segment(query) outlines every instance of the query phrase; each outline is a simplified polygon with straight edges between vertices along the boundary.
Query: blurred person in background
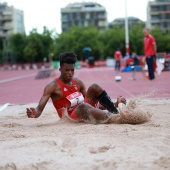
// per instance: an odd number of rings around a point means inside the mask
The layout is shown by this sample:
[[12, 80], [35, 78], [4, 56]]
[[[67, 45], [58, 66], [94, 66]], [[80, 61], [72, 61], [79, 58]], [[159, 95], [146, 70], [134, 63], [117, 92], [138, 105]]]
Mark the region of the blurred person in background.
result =
[[142, 72], [143, 77], [145, 77], [144, 68], [141, 64], [137, 54], [134, 52], [133, 52], [131, 57], [133, 60], [133, 64], [131, 65], [132, 71], [132, 78], [130, 79], [135, 80], [136, 80], [136, 71], [138, 70]]
[[157, 48], [155, 38], [152, 36], [147, 28], [144, 28], [143, 32], [145, 37], [144, 38], [144, 54], [146, 58], [146, 62], [148, 67], [149, 76], [149, 80], [154, 80], [155, 78], [154, 72], [155, 70], [154, 65], [155, 67], [156, 58]]
[[114, 54], [115, 62], [115, 72], [118, 71], [120, 71], [121, 63], [122, 54], [120, 50], [118, 48], [117, 52], [116, 50]]

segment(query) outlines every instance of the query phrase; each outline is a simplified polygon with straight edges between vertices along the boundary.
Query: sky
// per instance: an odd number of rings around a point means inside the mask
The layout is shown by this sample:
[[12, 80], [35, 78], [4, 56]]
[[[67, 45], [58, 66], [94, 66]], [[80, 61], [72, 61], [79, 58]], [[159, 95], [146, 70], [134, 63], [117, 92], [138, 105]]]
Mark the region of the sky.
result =
[[[4, 0], [0, 0], [1, 3], [5, 2], [9, 5], [7, 6], [12, 6], [17, 9], [22, 10], [24, 13], [24, 21], [26, 33], [27, 35], [32, 29], [36, 28], [39, 33], [42, 33], [43, 27], [46, 26], [49, 30], [53, 30], [54, 29], [57, 33], [61, 33], [61, 19], [60, 9], [65, 7], [70, 3], [79, 2], [83, 2], [83, 0]], [[104, 6], [107, 12], [107, 16], [108, 22], [110, 22], [117, 18], [121, 18], [126, 16], [126, 12], [124, 11], [127, 11], [127, 16], [133, 16], [145, 21], [147, 20], [146, 17], [147, 4], [149, 0], [84, 0], [86, 2], [96, 2]]]

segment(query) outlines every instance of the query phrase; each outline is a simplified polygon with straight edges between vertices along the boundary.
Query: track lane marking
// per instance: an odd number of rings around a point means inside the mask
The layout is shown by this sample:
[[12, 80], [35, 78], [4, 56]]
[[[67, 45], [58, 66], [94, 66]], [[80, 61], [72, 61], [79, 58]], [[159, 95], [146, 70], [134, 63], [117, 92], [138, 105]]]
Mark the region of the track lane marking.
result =
[[21, 79], [31, 77], [36, 75], [36, 73], [32, 74], [30, 74], [28, 75], [15, 77], [7, 79], [1, 80], [0, 79], [0, 84], [5, 83], [12, 81], [18, 80]]

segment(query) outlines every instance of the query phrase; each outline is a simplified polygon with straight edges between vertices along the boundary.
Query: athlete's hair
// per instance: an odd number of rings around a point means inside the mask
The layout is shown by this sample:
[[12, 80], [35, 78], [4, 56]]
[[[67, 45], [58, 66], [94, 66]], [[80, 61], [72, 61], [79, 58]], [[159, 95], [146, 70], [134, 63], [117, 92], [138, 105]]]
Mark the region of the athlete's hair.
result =
[[146, 31], [145, 30], [149, 32], [150, 30], [146, 27], [142, 29], [144, 30], [142, 31]]
[[71, 64], [75, 64], [75, 63], [77, 59], [77, 55], [73, 52], [67, 52], [63, 53], [60, 53], [59, 57], [60, 63], [60, 68], [64, 63]]

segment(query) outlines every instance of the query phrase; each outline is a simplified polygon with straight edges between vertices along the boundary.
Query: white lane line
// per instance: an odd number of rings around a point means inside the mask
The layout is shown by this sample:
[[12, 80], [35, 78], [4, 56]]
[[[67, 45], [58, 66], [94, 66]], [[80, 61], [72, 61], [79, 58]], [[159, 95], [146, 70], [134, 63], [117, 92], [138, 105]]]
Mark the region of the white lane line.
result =
[[107, 70], [113, 70], [113, 68], [111, 67], [98, 67], [94, 68], [84, 68], [76, 69], [76, 72], [79, 70], [87, 72], [95, 71], [99, 71], [102, 70], [100, 71]]
[[[134, 99], [135, 96], [133, 94], [129, 92], [125, 89], [120, 86], [120, 83], [119, 85], [116, 83], [114, 83], [115, 86], [124, 92], [129, 96], [133, 97]], [[85, 71], [83, 70], [79, 70], [76, 72], [76, 76], [79, 76], [80, 72]], [[110, 83], [113, 83], [113, 81], [109, 80]], [[106, 70], [112, 70], [110, 68]], [[97, 71], [99, 70], [94, 70]], [[90, 69], [89, 68], [89, 70], [90, 70]], [[87, 71], [87, 70], [86, 69], [86, 71]], [[100, 85], [100, 84], [99, 83], [99, 85]]]
[[17, 80], [25, 78], [31, 77], [36, 75], [36, 73], [32, 74], [30, 74], [28, 75], [15, 77], [7, 79], [1, 80], [0, 79], [0, 84], [3, 83], [4, 83]]
[[9, 103], [4, 104], [1, 108], [0, 106], [0, 112], [7, 108], [9, 104], [10, 106], [10, 103]]
[[126, 93], [127, 94], [132, 97], [136, 97], [131, 93], [127, 91], [127, 90], [123, 88], [119, 85], [119, 87], [115, 82], [115, 86]]

